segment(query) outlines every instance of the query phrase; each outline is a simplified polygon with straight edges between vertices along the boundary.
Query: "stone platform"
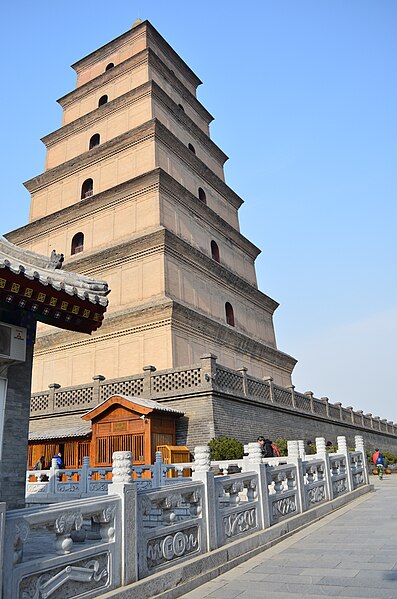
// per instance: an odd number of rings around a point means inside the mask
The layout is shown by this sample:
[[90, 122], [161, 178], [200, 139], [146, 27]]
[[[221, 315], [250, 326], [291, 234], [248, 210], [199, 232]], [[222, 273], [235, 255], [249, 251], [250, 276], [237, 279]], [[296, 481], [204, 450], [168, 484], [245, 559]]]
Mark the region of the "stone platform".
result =
[[375, 484], [375, 492], [367, 494], [251, 559], [196, 589], [181, 596], [185, 599], [255, 599], [269, 597], [276, 599], [308, 598], [313, 599], [328, 597], [348, 598], [397, 599], [397, 512], [396, 508], [397, 486], [397, 475], [390, 475], [380, 481], [372, 475], [370, 482]]

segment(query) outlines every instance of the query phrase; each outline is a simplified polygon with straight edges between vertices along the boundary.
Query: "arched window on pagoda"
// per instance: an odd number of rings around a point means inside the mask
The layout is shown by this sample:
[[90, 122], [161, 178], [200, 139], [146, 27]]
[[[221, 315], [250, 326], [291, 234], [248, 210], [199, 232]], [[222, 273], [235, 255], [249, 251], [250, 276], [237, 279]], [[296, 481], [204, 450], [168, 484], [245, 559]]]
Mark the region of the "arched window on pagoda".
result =
[[108, 71], [115, 67], [114, 63], [110, 62], [112, 63], [110, 63], [106, 66], [105, 71]]
[[93, 180], [91, 179], [86, 179], [82, 185], [81, 194], [81, 199], [83, 199], [89, 197], [93, 195]]
[[225, 310], [226, 320], [227, 324], [234, 327], [235, 326], [235, 322], [234, 313], [232, 305], [228, 302], [226, 302], [225, 305]]
[[107, 95], [103, 95], [99, 100], [98, 103], [98, 107], [100, 107], [108, 102], [108, 97]]
[[188, 149], [194, 154], [196, 154], [196, 151], [194, 147], [190, 142], [188, 145]]
[[211, 240], [211, 251], [212, 259], [219, 263], [220, 263], [220, 254], [218, 244], [213, 240]]
[[100, 144], [100, 134], [96, 133], [90, 139], [89, 145], [89, 149], [91, 149]]
[[206, 194], [204, 190], [200, 187], [198, 189], [198, 194], [199, 200], [205, 204], [207, 203], [206, 200]]
[[73, 255], [82, 252], [84, 247], [84, 235], [82, 232], [78, 232], [73, 236], [71, 244], [71, 255]]

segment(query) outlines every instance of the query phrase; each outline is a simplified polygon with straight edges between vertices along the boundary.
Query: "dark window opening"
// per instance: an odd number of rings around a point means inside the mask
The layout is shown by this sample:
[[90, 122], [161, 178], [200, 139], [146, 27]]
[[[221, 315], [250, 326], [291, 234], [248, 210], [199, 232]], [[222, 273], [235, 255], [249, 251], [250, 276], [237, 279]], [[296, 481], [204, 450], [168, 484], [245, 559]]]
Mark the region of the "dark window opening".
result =
[[183, 106], [180, 104], [178, 104], [179, 108], [184, 112], [185, 111]]
[[98, 134], [94, 134], [90, 139], [89, 145], [89, 149], [91, 149], [100, 144], [100, 135], [97, 133]]
[[83, 199], [89, 197], [93, 195], [93, 181], [92, 179], [89, 179], [85, 180], [82, 186], [81, 193], [81, 199]]
[[220, 263], [220, 255], [219, 248], [217, 244], [214, 240], [211, 240], [211, 254], [213, 259], [219, 263]]
[[110, 69], [114, 68], [115, 64], [114, 66], [114, 63], [110, 63], [106, 66], [105, 71], [109, 71]]
[[84, 247], [84, 234], [80, 232], [76, 233], [72, 239], [71, 246], [71, 255], [73, 255], [82, 252]]
[[196, 154], [196, 152], [194, 147], [190, 142], [188, 145], [188, 149], [195, 154]]
[[229, 302], [226, 302], [225, 304], [225, 308], [226, 320], [227, 324], [234, 327], [235, 326], [235, 322], [233, 308]]
[[198, 194], [199, 200], [205, 204], [206, 204], [206, 195], [204, 190], [200, 187], [199, 189], [198, 187]]
[[98, 103], [98, 107], [100, 107], [108, 102], [108, 97], [107, 95], [103, 95], [99, 100]]

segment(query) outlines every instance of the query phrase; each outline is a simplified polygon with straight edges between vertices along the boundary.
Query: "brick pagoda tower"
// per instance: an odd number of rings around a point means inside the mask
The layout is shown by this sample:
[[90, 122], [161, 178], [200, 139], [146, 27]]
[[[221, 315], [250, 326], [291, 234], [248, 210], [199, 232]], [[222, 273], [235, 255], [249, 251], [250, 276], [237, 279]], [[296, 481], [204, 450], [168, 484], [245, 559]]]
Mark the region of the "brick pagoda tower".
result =
[[149, 22], [136, 21], [132, 29], [72, 65], [77, 74], [77, 88], [58, 100], [63, 110], [62, 127], [43, 138], [47, 151], [45, 171], [25, 184], [31, 195], [30, 223], [6, 236], [14, 243], [42, 254], [50, 254], [54, 248], [65, 255], [65, 267], [69, 270], [107, 281], [112, 291], [107, 317], [101, 328], [90, 337], [40, 326], [35, 349], [33, 389], [39, 391], [55, 380], [63, 386], [88, 382], [98, 372], [110, 378], [141, 372], [144, 365], [154, 364], [159, 370], [197, 363], [203, 353], [217, 354], [219, 363], [234, 369], [244, 367], [255, 377], [271, 376], [278, 385], [289, 386], [295, 359], [277, 350], [272, 315], [279, 304], [257, 289], [255, 260], [260, 251], [239, 232], [238, 212], [243, 200], [225, 184], [223, 166], [227, 157], [210, 138], [209, 127], [212, 117], [195, 97], [199, 79]]

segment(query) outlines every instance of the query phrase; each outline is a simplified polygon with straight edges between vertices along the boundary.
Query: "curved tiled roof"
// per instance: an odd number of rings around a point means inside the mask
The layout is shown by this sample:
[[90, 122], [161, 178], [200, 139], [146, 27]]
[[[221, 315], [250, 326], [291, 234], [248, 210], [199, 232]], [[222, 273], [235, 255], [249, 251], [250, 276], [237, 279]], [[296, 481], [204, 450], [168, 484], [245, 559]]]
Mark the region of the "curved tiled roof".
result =
[[49, 286], [58, 291], [63, 291], [71, 296], [76, 296], [82, 300], [87, 300], [94, 304], [98, 304], [103, 307], [108, 306], [108, 300], [106, 296], [109, 292], [108, 286], [106, 282], [89, 278], [82, 275], [61, 269], [62, 259], [54, 250], [50, 258], [14, 245], [0, 235], [0, 274], [2, 269], [6, 268], [16, 275], [22, 275], [29, 280], [36, 280], [45, 286]]

